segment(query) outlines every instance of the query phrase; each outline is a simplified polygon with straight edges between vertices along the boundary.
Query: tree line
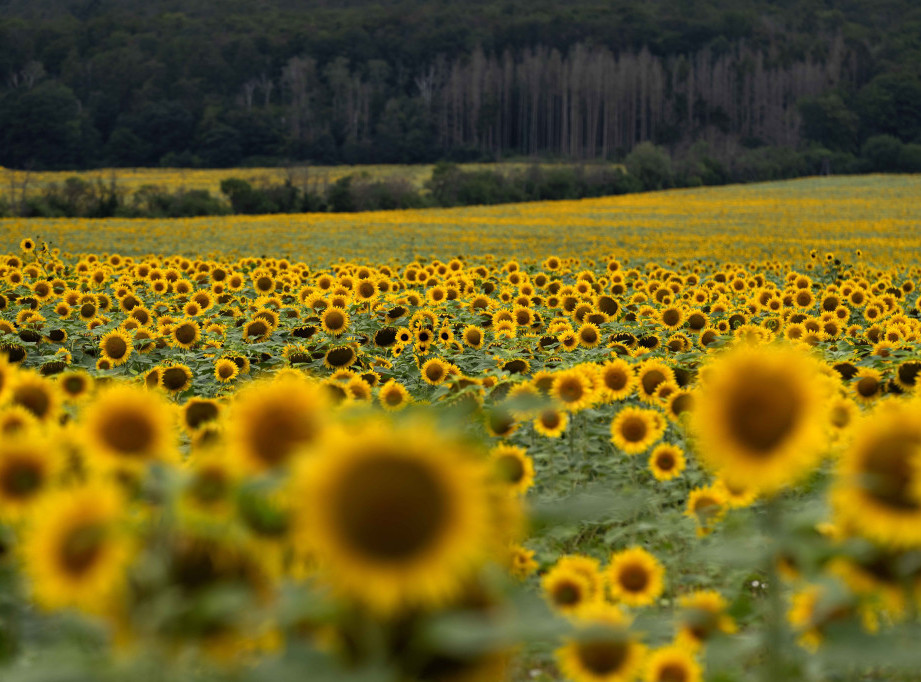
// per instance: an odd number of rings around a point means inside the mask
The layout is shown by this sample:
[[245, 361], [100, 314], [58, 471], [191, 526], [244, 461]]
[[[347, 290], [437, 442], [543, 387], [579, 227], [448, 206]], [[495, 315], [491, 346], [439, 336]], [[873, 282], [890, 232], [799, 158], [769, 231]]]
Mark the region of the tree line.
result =
[[[366, 171], [356, 171], [333, 182], [312, 180], [308, 174], [289, 172], [286, 181], [256, 183], [230, 176], [220, 182], [220, 196], [204, 190], [145, 185], [131, 194], [119, 186], [117, 174], [91, 181], [74, 176], [29, 192], [28, 173], [17, 173], [20, 181], [12, 181], [5, 197], [0, 197], [0, 217], [159, 218], [238, 214], [350, 212], [497, 204], [530, 201], [578, 199], [665, 189], [792, 178], [825, 172], [830, 156], [820, 148], [809, 148], [801, 151], [780, 147], [765, 147], [742, 151], [728, 166], [712, 155], [706, 141], [697, 142], [681, 159], [673, 159], [666, 149], [645, 141], [634, 148], [619, 165], [599, 161], [575, 164], [532, 165], [521, 168], [499, 165], [469, 168], [445, 161], [436, 164], [429, 178], [418, 187], [408, 175], [396, 173], [386, 177], [375, 177]], [[834, 155], [842, 173], [902, 171], [921, 172], [921, 144], [904, 145], [893, 136], [881, 135], [867, 141], [859, 158], [845, 154]]]
[[39, 169], [136, 166], [219, 167], [297, 163], [407, 163], [503, 159], [516, 156], [619, 161], [644, 141], [666, 148], [672, 160], [691, 158], [694, 144], [705, 141], [710, 155], [725, 165], [753, 149], [825, 150], [824, 170], [834, 172], [869, 161], [864, 148], [872, 139], [887, 135], [899, 145], [889, 170], [911, 164], [911, 146], [921, 141], [921, 8], [911, 0], [786, 0], [664, 0], [654, 6], [635, 0], [573, 0], [564, 7], [548, 0], [472, 0], [467, 3], [428, 3], [417, 0], [294, 3], [288, 0], [261, 3], [154, 0], [143, 5], [115, 0], [5, 0], [0, 26], [0, 166]]

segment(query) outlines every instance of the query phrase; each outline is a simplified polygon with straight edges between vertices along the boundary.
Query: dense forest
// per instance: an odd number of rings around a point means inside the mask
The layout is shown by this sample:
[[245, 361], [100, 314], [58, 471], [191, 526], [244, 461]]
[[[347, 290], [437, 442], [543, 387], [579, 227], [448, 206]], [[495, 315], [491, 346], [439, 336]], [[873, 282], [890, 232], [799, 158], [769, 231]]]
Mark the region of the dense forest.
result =
[[921, 170], [921, 4], [914, 0], [465, 0], [264, 0], [256, 3], [243, 0], [0, 0], [0, 166], [39, 169], [155, 165], [223, 167], [293, 163], [364, 163], [487, 160], [516, 156], [621, 160], [642, 141], [656, 144], [675, 160], [706, 157], [724, 165], [743, 157], [771, 158], [778, 149], [821, 156], [825, 170]]

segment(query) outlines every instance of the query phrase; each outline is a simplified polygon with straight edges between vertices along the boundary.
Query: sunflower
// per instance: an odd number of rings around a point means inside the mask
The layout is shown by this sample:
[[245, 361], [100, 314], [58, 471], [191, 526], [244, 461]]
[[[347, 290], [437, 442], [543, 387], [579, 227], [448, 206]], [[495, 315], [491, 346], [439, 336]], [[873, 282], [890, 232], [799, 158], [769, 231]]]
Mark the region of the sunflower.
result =
[[685, 311], [679, 306], [671, 305], [658, 312], [657, 321], [664, 327], [670, 330], [676, 330], [682, 325], [685, 320]]
[[26, 238], [20, 241], [19, 247], [22, 251], [26, 253], [30, 253], [35, 250], [36, 244], [35, 240], [30, 238]]
[[8, 362], [4, 354], [0, 352], [0, 404], [5, 400], [14, 380], [17, 370], [16, 366]]
[[730, 508], [740, 508], [747, 507], [754, 503], [758, 497], [758, 488], [748, 483], [741, 484], [737, 482], [731, 482], [718, 478], [713, 485], [713, 489], [717, 491], [722, 498], [726, 506]]
[[501, 444], [491, 449], [489, 454], [494, 478], [500, 485], [515, 494], [524, 495], [534, 482], [534, 466], [533, 461], [527, 454], [525, 448], [506, 444]]
[[170, 393], [178, 394], [186, 390], [192, 386], [193, 380], [193, 373], [189, 367], [180, 363], [171, 363], [161, 367], [159, 374], [159, 386]]
[[386, 410], [391, 411], [395, 411], [403, 409], [412, 402], [412, 398], [408, 390], [401, 384], [394, 379], [389, 379], [380, 389], [378, 399], [382, 407]]
[[4, 437], [12, 437], [21, 432], [29, 431], [37, 427], [39, 423], [33, 414], [21, 406], [17, 406], [13, 405], [0, 408], [0, 434]]
[[158, 395], [127, 384], [118, 384], [107, 388], [85, 409], [82, 424], [83, 439], [89, 452], [111, 466], [134, 466], [154, 461], [172, 461], [177, 454], [173, 431], [173, 416], [169, 407]]
[[541, 585], [544, 596], [550, 606], [556, 611], [563, 614], [573, 614], [590, 602], [600, 597], [591, 578], [582, 571], [574, 569], [573, 566], [556, 564], [541, 579]]
[[574, 351], [580, 344], [580, 336], [573, 331], [567, 330], [560, 334], [558, 338], [559, 343], [562, 348], [567, 351]]
[[841, 459], [831, 497], [837, 523], [882, 545], [900, 549], [921, 547], [921, 403], [916, 400], [905, 402], [884, 402], [859, 421], [854, 430], [853, 440]]
[[675, 445], [668, 443], [663, 443], [655, 448], [650, 456], [649, 462], [649, 466], [655, 478], [660, 481], [664, 481], [673, 479], [681, 475], [685, 468], [686, 462], [682, 449]]
[[637, 381], [637, 391], [640, 398], [647, 403], [656, 403], [656, 391], [660, 384], [665, 383], [675, 383], [675, 378], [674, 371], [670, 367], [659, 360], [653, 359], [645, 361], [638, 366], [636, 371]]
[[661, 595], [664, 588], [664, 568], [654, 556], [642, 548], [633, 547], [614, 554], [605, 573], [611, 597], [615, 601], [634, 607], [651, 605]]
[[840, 439], [847, 437], [853, 424], [857, 419], [860, 413], [860, 409], [852, 399], [842, 396], [838, 396], [832, 400], [829, 414], [830, 416], [830, 424], [833, 435]]
[[356, 375], [351, 378], [346, 384], [346, 390], [350, 398], [356, 400], [370, 401], [372, 396], [372, 387], [365, 381], [361, 377]]
[[73, 370], [57, 375], [57, 381], [61, 392], [66, 400], [71, 401], [77, 401], [88, 395], [92, 391], [94, 384], [93, 378], [85, 372], [80, 370]]
[[181, 412], [182, 416], [182, 425], [188, 433], [193, 434], [202, 428], [218, 420], [221, 415], [222, 409], [221, 404], [212, 399], [193, 397], [188, 400], [182, 408]]
[[230, 358], [219, 358], [215, 363], [214, 372], [214, 376], [217, 381], [221, 383], [227, 383], [236, 378], [239, 372], [238, 366]]
[[190, 319], [185, 319], [172, 327], [170, 335], [173, 346], [178, 348], [189, 349], [193, 347], [201, 338], [201, 329], [197, 321]]
[[145, 387], [150, 390], [159, 388], [161, 375], [162, 371], [160, 367], [153, 367], [144, 374], [143, 379]]
[[825, 444], [824, 432], [828, 419], [828, 384], [815, 360], [789, 347], [753, 347], [741, 346], [714, 361], [699, 392], [692, 415], [692, 430], [697, 434], [697, 449], [703, 461], [728, 481], [751, 482], [764, 494], [771, 494], [792, 483], [813, 467], [823, 455]]
[[507, 405], [502, 404], [498, 405], [494, 405], [486, 411], [484, 417], [487, 430], [492, 436], [500, 438], [508, 438], [517, 430], [519, 425], [514, 415]]
[[133, 349], [133, 344], [130, 335], [123, 331], [116, 329], [103, 336], [100, 340], [100, 348], [102, 356], [110, 360], [113, 367], [126, 363], [131, 354]]
[[671, 393], [668, 397], [665, 407], [665, 411], [668, 418], [674, 421], [680, 420], [682, 415], [688, 413], [692, 410], [696, 396], [695, 392], [690, 390], [680, 389]]
[[729, 605], [723, 596], [712, 590], [698, 590], [679, 597], [678, 602], [680, 610], [676, 643], [693, 651], [698, 649], [719, 633], [730, 634], [736, 632], [736, 625], [732, 618], [726, 613]]
[[433, 358], [426, 361], [421, 368], [421, 374], [424, 381], [429, 384], [436, 386], [444, 382], [447, 377], [451, 372], [453, 365], [438, 358]]
[[588, 581], [589, 591], [586, 601], [592, 601], [598, 599], [604, 600], [605, 578], [600, 568], [600, 562], [592, 557], [578, 554], [560, 556], [554, 566], [561, 569], [570, 570], [583, 576]]
[[586, 322], [580, 326], [576, 332], [580, 345], [585, 348], [589, 349], [597, 347], [601, 341], [601, 332], [597, 325], [589, 322]]
[[266, 341], [271, 335], [273, 331], [273, 327], [269, 322], [262, 318], [255, 318], [246, 323], [244, 326], [243, 340], [247, 342], [256, 343]]
[[670, 645], [653, 650], [648, 656], [645, 663], [645, 671], [642, 682], [702, 682], [702, 669], [691, 651], [683, 647], [675, 645]]
[[850, 386], [855, 398], [859, 402], [863, 404], [867, 404], [871, 403], [883, 393], [885, 386], [881, 372], [872, 368], [866, 367], [858, 369]]
[[30, 371], [19, 371], [12, 378], [8, 399], [9, 403], [20, 406], [32, 413], [38, 420], [47, 423], [52, 423], [57, 417], [60, 409], [61, 397], [57, 386], [50, 381], [43, 379], [40, 375]]
[[426, 423], [393, 424], [374, 419], [349, 429], [333, 429], [303, 461], [293, 480], [297, 545], [316, 556], [322, 575], [343, 598], [363, 604], [378, 614], [391, 614], [403, 608], [440, 604], [457, 594], [466, 579], [483, 558], [490, 538], [498, 530], [490, 523], [491, 513], [487, 474], [466, 449]]
[[839, 589], [832, 589], [826, 584], [811, 584], [799, 589], [791, 598], [791, 605], [787, 615], [787, 620], [798, 635], [797, 642], [813, 654], [824, 640], [828, 627], [854, 620], [856, 616], [864, 615], [864, 621], [871, 631], [877, 627], [876, 616], [865, 611], [862, 615], [854, 596]]
[[647, 450], [653, 443], [661, 438], [664, 428], [664, 420], [659, 413], [653, 410], [630, 407], [624, 407], [613, 420], [610, 427], [611, 441], [620, 450], [629, 455], [639, 454]]
[[348, 314], [344, 309], [336, 307], [327, 307], [321, 315], [321, 326], [324, 331], [335, 336], [339, 336], [347, 330], [350, 319]]
[[125, 585], [125, 570], [131, 557], [130, 546], [122, 528], [123, 504], [118, 492], [112, 485], [96, 484], [50, 492], [31, 516], [31, 524], [21, 549], [24, 561], [24, 572], [30, 581], [34, 600], [45, 609], [74, 607], [93, 613], [103, 613], [112, 606]]
[[711, 486], [709, 487], [699, 487], [692, 490], [689, 495], [685, 515], [693, 518], [697, 526], [697, 534], [699, 538], [709, 534], [720, 520], [725, 516], [727, 500], [722, 487]]
[[23, 517], [35, 504], [51, 486], [62, 464], [58, 453], [47, 439], [32, 432], [27, 427], [12, 434], [4, 427], [0, 441], [0, 519], [6, 522], [15, 521]]
[[554, 376], [550, 391], [551, 395], [563, 409], [573, 412], [577, 412], [590, 406], [596, 398], [591, 384], [584, 371], [573, 369], [559, 371]]
[[567, 428], [569, 417], [567, 413], [553, 408], [548, 408], [541, 411], [533, 422], [535, 431], [543, 436], [553, 438], [558, 438]]
[[630, 634], [628, 620], [616, 606], [602, 602], [594, 602], [580, 610], [576, 624], [577, 628], [576, 637], [566, 639], [564, 645], [556, 651], [556, 658], [560, 669], [564, 676], [573, 682], [630, 682], [640, 673], [645, 655], [645, 647]]
[[289, 464], [298, 451], [313, 444], [322, 433], [326, 402], [317, 386], [303, 379], [287, 377], [273, 381], [260, 381], [239, 392], [229, 411], [227, 423], [227, 439], [233, 455], [246, 471], [256, 473], [269, 471]]
[[519, 580], [524, 580], [531, 575], [538, 569], [539, 565], [534, 558], [536, 552], [519, 545], [515, 545], [510, 548], [508, 566], [509, 573], [515, 578]]
[[334, 370], [349, 367], [355, 363], [357, 356], [355, 349], [351, 346], [344, 346], [340, 347], [331, 347], [326, 353], [324, 357], [324, 365], [327, 369]]

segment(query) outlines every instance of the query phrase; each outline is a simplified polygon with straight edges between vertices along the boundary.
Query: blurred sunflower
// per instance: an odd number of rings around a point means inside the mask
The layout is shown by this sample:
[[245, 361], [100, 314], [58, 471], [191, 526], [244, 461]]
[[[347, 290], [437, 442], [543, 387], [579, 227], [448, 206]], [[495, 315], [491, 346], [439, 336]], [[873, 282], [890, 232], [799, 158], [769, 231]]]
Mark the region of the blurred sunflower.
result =
[[412, 402], [412, 398], [408, 390], [401, 384], [394, 379], [390, 379], [381, 387], [378, 396], [379, 402], [384, 409], [390, 411], [395, 411], [403, 409]]
[[24, 561], [24, 571], [30, 581], [33, 597], [40, 606], [50, 609], [74, 607], [93, 613], [103, 613], [110, 610], [125, 584], [125, 569], [131, 557], [131, 545], [122, 527], [124, 504], [114, 486], [96, 483], [76, 488], [62, 489], [47, 495], [31, 516], [31, 524], [21, 549]]
[[629, 621], [616, 606], [602, 602], [594, 602], [581, 609], [575, 622], [577, 630], [573, 637], [566, 639], [564, 645], [556, 651], [556, 658], [562, 674], [574, 682], [631, 682], [641, 672], [646, 648], [629, 632]]
[[605, 572], [610, 593], [612, 600], [634, 607], [651, 605], [661, 595], [664, 588], [664, 569], [659, 561], [650, 553], [640, 547], [633, 547], [617, 553], [612, 556], [608, 567]]
[[346, 430], [332, 429], [304, 461], [293, 480], [297, 545], [317, 557], [323, 576], [343, 598], [360, 603], [381, 614], [390, 614], [403, 608], [439, 604], [456, 595], [471, 570], [483, 560], [490, 536], [498, 531], [492, 525], [486, 472], [466, 448], [425, 423], [390, 424], [382, 420], [370, 420]]
[[57, 385], [43, 378], [39, 374], [26, 370], [20, 370], [11, 377], [8, 399], [9, 403], [20, 406], [32, 413], [39, 421], [46, 423], [52, 423], [58, 416], [61, 404], [61, 396]]
[[64, 398], [69, 401], [78, 401], [90, 394], [94, 386], [94, 379], [87, 373], [80, 370], [73, 370], [58, 375], [57, 380]]
[[685, 514], [693, 519], [697, 525], [697, 537], [702, 537], [712, 532], [716, 524], [725, 516], [727, 500], [721, 486], [697, 487], [691, 491], [688, 498]]
[[836, 519], [839, 524], [882, 545], [900, 549], [921, 547], [921, 403], [917, 399], [907, 402], [884, 402], [860, 420], [854, 429], [853, 440], [841, 458], [831, 497]]
[[83, 438], [89, 453], [95, 458], [109, 467], [133, 467], [156, 461], [172, 461], [177, 453], [173, 430], [174, 419], [170, 408], [158, 395], [127, 384], [117, 384], [105, 389], [85, 409], [81, 423]]
[[692, 428], [697, 437], [697, 449], [704, 463], [727, 480], [754, 484], [762, 494], [771, 494], [792, 483], [817, 464], [825, 449], [824, 429], [828, 422], [829, 386], [816, 361], [792, 348], [763, 346], [755, 347], [741, 346], [715, 360], [708, 369], [706, 378], [699, 390], [692, 416]]
[[703, 679], [701, 666], [695, 659], [693, 653], [687, 649], [680, 646], [672, 645], [659, 648], [651, 652], [646, 661], [643, 682], [699, 682]]
[[725, 598], [714, 590], [699, 590], [678, 597], [680, 612], [677, 620], [678, 630], [676, 637], [676, 644], [692, 651], [698, 650], [717, 634], [733, 634], [737, 629], [734, 621], [727, 613], [729, 605]]
[[206, 398], [194, 397], [188, 400], [183, 406], [181, 411], [182, 419], [181, 421], [184, 428], [188, 433], [193, 434], [204, 426], [212, 423], [218, 420], [222, 412], [222, 405], [215, 400]]
[[541, 586], [545, 598], [552, 608], [562, 614], [573, 614], [586, 605], [600, 597], [591, 578], [582, 571], [575, 569], [571, 566], [557, 564], [541, 577]]
[[227, 412], [227, 440], [231, 452], [246, 472], [259, 473], [288, 465], [299, 451], [315, 443], [322, 433], [325, 416], [326, 402], [318, 386], [303, 379], [288, 377], [276, 380], [262, 380], [241, 390]]
[[649, 462], [649, 466], [655, 478], [660, 481], [664, 481], [673, 479], [681, 475], [685, 468], [686, 462], [682, 449], [675, 445], [668, 443], [663, 443], [655, 448], [650, 456]]
[[63, 463], [60, 453], [47, 438], [29, 430], [28, 427], [11, 432], [5, 426], [0, 433], [0, 503], [0, 520], [9, 523], [21, 519], [51, 487], [57, 474], [61, 471]]
[[664, 421], [659, 413], [653, 410], [630, 407], [625, 407], [619, 411], [610, 425], [611, 441], [620, 450], [629, 455], [641, 453], [645, 451], [662, 436], [664, 429]]
[[553, 408], [549, 408], [541, 411], [533, 422], [535, 431], [543, 436], [553, 438], [558, 438], [567, 428], [569, 417], [567, 413]]
[[604, 399], [610, 401], [618, 401], [623, 400], [630, 396], [636, 386], [637, 380], [632, 365], [621, 359], [615, 359], [598, 366], [599, 382]]
[[498, 484], [514, 494], [523, 495], [533, 485], [535, 472], [533, 461], [527, 454], [524, 448], [507, 444], [501, 444], [491, 449], [489, 455], [493, 475]]

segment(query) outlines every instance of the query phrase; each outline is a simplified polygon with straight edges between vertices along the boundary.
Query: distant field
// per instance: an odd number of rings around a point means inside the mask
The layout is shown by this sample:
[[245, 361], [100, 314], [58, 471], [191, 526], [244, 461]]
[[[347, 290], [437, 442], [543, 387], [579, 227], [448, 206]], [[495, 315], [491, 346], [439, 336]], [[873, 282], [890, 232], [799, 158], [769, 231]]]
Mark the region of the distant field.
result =
[[[28, 172], [0, 167], [0, 198], [9, 197], [14, 191], [18, 197], [24, 185], [27, 194], [31, 195], [54, 183], [61, 184], [69, 177], [78, 177], [88, 182], [101, 181], [108, 184], [113, 180], [127, 193], [132, 194], [145, 185], [153, 185], [172, 191], [181, 190], [206, 190], [220, 195], [220, 184], [223, 179], [232, 177], [244, 179], [255, 185], [283, 183], [289, 179], [298, 187], [322, 187], [350, 174], [367, 173], [371, 178], [382, 179], [396, 176], [408, 179], [419, 189], [431, 175], [433, 164], [414, 165], [334, 166], [298, 166], [265, 168], [187, 169], [165, 168], [120, 168], [83, 171]], [[460, 164], [465, 170], [487, 169], [511, 172], [530, 167], [531, 162], [508, 162], [506, 163]], [[541, 167], [548, 168], [557, 164], [542, 163]]]
[[[339, 260], [386, 261], [453, 256], [539, 258], [550, 254], [595, 258], [612, 252], [633, 258], [685, 259], [698, 257], [743, 262], [753, 258], [782, 258], [795, 263], [807, 259], [810, 247], [848, 255], [861, 248], [867, 261], [900, 264], [916, 263], [921, 241], [921, 175], [828, 177], [824, 178], [628, 195], [577, 201], [542, 202], [496, 206], [343, 214], [315, 214], [211, 217], [171, 220], [0, 219], [0, 248], [13, 250], [23, 237], [41, 237], [65, 251], [84, 253], [96, 252], [210, 254], [235, 257], [266, 253], [317, 263]], [[190, 170], [188, 178], [204, 183], [207, 176]], [[168, 171], [146, 171], [151, 177], [168, 178]]]

